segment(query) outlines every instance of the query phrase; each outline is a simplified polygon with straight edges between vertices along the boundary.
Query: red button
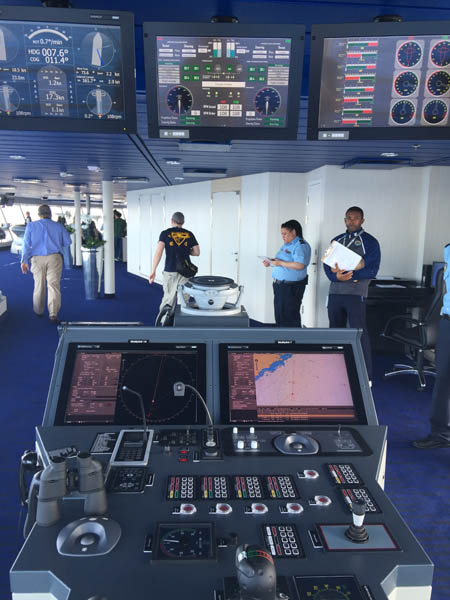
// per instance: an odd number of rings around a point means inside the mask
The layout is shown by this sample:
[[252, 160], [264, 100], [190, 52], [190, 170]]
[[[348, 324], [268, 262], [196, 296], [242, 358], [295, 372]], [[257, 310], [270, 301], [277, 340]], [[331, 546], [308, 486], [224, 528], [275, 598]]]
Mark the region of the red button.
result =
[[180, 461], [178, 462], [188, 462], [188, 459], [184, 457], [180, 457], [178, 460]]

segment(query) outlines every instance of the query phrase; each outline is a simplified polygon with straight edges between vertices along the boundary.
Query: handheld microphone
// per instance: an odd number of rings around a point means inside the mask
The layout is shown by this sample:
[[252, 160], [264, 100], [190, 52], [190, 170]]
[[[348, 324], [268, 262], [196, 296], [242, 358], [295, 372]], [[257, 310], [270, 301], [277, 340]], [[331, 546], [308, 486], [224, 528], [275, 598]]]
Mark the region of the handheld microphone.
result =
[[209, 420], [209, 424], [207, 428], [207, 435], [206, 446], [212, 447], [216, 446], [215, 436], [214, 435], [214, 427], [211, 415], [208, 409], [207, 405], [205, 401], [197, 389], [190, 385], [182, 382], [177, 382], [173, 384], [174, 396], [184, 396], [185, 392], [185, 388], [188, 388], [194, 392], [201, 401], [204, 407]]
[[124, 385], [122, 388], [123, 391], [127, 391], [137, 396], [139, 400], [142, 417], [143, 423], [143, 441], [147, 443], [147, 438], [146, 429], [147, 425], [146, 418], [145, 409], [142, 395], [138, 392]]

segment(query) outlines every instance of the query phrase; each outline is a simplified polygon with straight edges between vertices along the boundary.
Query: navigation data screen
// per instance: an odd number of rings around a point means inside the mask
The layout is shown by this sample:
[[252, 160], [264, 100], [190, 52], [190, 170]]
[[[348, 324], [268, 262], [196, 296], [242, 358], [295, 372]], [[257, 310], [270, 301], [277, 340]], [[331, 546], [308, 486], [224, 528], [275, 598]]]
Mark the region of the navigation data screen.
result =
[[289, 74], [291, 57], [291, 38], [192, 37], [172, 36], [157, 36], [159, 126], [165, 127], [181, 126], [186, 127], [235, 127], [280, 128], [286, 127]]
[[[198, 345], [188, 345], [177, 348], [162, 348], [149, 351], [115, 350], [77, 350], [67, 362], [60, 400], [62, 408], [55, 424], [101, 424], [135, 425], [143, 422], [141, 405], [137, 393], [142, 396], [147, 423], [170, 423], [193, 424], [206, 422], [202, 405], [198, 405], [196, 394], [187, 388], [184, 397], [174, 396], [173, 387], [174, 383], [179, 381], [197, 388], [203, 395], [205, 386], [204, 374], [205, 370], [203, 347]], [[123, 385], [130, 389], [123, 391]]]
[[0, 21], [0, 118], [7, 119], [18, 117], [52, 117], [56, 119], [69, 118], [87, 120], [121, 120], [125, 119], [124, 106], [123, 71], [121, 51], [121, 35], [119, 26], [102, 26], [24, 21]]
[[304, 421], [328, 421], [351, 422], [357, 420], [344, 352], [296, 352], [284, 351], [280, 352], [228, 351], [228, 386], [230, 422], [284, 423]]
[[450, 102], [450, 36], [446, 34], [402, 37], [391, 36], [371, 37], [325, 38], [324, 43], [320, 93], [319, 128], [392, 127], [449, 127], [448, 117]]

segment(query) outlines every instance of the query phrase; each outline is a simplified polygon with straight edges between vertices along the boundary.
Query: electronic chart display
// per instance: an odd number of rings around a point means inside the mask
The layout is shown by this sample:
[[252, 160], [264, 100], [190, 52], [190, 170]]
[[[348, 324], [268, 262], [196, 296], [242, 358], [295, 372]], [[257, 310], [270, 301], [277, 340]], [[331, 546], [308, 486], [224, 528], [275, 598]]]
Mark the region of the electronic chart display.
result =
[[[109, 132], [135, 131], [135, 111], [134, 50], [130, 43], [134, 44], [133, 17], [127, 13], [118, 13], [113, 17], [100, 12], [100, 19], [92, 19], [91, 11], [76, 11], [44, 9], [33, 9], [32, 13], [40, 15], [40, 20], [5, 19], [0, 14], [0, 128], [39, 129]], [[52, 16], [61, 17], [61, 21], [52, 21]], [[70, 15], [70, 21], [62, 18]]]
[[316, 344], [282, 348], [276, 346], [251, 344], [247, 345], [220, 345], [220, 374], [223, 393], [221, 401], [223, 422], [234, 423], [248, 422], [261, 424], [290, 423], [365, 423], [361, 391], [357, 376], [352, 347], [348, 345], [327, 346]]
[[[180, 381], [196, 388], [204, 397], [205, 393], [205, 347], [201, 344], [155, 344], [145, 348], [130, 347], [125, 344], [70, 344], [66, 361], [55, 419], [55, 425], [92, 425], [96, 424], [139, 425], [143, 422], [141, 405], [136, 393], [142, 396], [147, 424], [201, 424], [205, 422], [205, 413], [202, 404], [198, 402], [196, 394], [187, 388], [184, 396], [174, 396], [173, 384]], [[130, 388], [123, 391], [123, 386]]]
[[[436, 138], [448, 137], [450, 101], [450, 23], [442, 23], [436, 33], [416, 33], [408, 35], [399, 32], [395, 35], [374, 35], [370, 23], [367, 27], [361, 24], [359, 34], [340, 37], [317, 36], [314, 43], [316, 52], [321, 53], [320, 80], [316, 74], [310, 93], [310, 106], [317, 104], [309, 123], [309, 139], [398, 139], [415, 137]], [[407, 23], [382, 25], [401, 25], [403, 30]]]
[[192, 24], [190, 33], [167, 35], [163, 26], [157, 34], [159, 24], [153, 22], [151, 29], [147, 43], [146, 68], [151, 61], [154, 68], [154, 76], [147, 70], [147, 89], [150, 97], [156, 97], [155, 109], [149, 122], [152, 136], [160, 137], [199, 138], [207, 131], [224, 129], [219, 136], [247, 137], [256, 131], [258, 136], [281, 136], [296, 135], [298, 124], [291, 107], [296, 106], [298, 116], [299, 92], [299, 75], [302, 57], [299, 53], [299, 32], [288, 31], [276, 37], [270, 29], [265, 28], [265, 35], [253, 36], [250, 28], [246, 34], [242, 27], [236, 29], [236, 33], [201, 35], [201, 28]]

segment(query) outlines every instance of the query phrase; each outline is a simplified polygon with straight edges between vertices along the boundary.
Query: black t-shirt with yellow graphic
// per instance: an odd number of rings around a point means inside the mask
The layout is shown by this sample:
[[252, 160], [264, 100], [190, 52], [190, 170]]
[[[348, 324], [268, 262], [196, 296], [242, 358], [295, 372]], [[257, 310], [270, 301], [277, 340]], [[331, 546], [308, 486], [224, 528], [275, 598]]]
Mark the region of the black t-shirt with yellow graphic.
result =
[[191, 248], [198, 245], [198, 243], [193, 233], [180, 227], [173, 227], [161, 232], [159, 240], [165, 244], [166, 257], [165, 258], [165, 266], [164, 270], [168, 272], [176, 272], [176, 256], [178, 255], [182, 259], [187, 258], [190, 254]]

